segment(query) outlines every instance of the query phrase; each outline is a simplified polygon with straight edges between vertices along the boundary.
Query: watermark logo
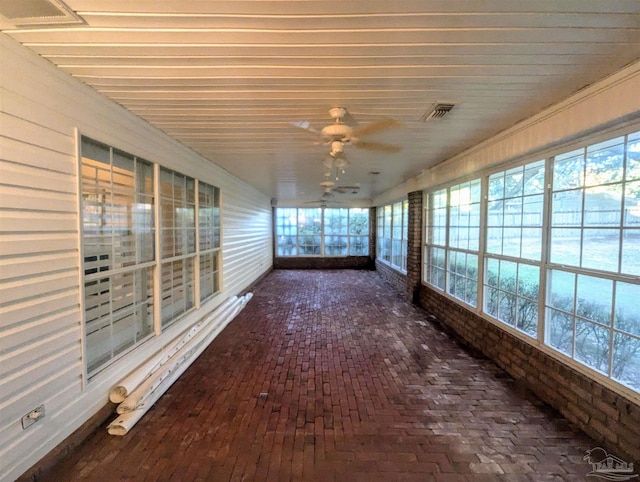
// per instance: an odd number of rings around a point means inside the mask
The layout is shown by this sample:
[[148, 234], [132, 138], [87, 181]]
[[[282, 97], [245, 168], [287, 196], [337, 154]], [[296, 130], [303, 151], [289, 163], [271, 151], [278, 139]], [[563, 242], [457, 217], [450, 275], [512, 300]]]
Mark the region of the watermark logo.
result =
[[638, 473], [634, 473], [634, 467], [633, 463], [628, 463], [617, 457], [608, 453], [600, 447], [595, 447], [587, 451], [583, 459], [592, 465], [592, 471], [586, 475], [589, 476], [615, 481], [624, 481], [633, 479], [638, 477]]

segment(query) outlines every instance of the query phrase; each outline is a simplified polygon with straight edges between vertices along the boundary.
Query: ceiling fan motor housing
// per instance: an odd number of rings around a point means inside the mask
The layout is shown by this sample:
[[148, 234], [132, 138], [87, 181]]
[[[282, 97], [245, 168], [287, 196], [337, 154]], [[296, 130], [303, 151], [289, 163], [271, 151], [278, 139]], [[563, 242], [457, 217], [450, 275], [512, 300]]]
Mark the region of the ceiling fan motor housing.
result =
[[326, 138], [337, 140], [347, 140], [351, 138], [353, 130], [350, 126], [343, 124], [336, 123], [327, 126], [322, 129], [322, 135]]

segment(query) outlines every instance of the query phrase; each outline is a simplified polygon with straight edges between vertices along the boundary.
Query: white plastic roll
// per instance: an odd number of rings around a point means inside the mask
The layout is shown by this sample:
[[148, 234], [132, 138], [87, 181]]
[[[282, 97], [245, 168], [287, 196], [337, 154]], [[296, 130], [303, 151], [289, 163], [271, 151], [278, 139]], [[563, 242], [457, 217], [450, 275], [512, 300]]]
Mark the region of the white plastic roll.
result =
[[145, 398], [141, 401], [136, 409], [122, 414], [109, 424], [107, 428], [110, 435], [123, 436], [127, 434], [131, 429], [144, 415], [151, 407], [182, 374], [200, 355], [226, 326], [230, 323], [252, 297], [252, 293], [249, 293], [241, 298], [238, 303], [225, 313], [221, 313], [219, 321], [206, 336], [202, 342], [194, 346], [188, 358], [183, 362], [175, 367], [174, 371], [160, 383], [156, 386], [154, 390], [147, 393]]
[[[173, 340], [166, 346], [133, 371], [118, 384], [109, 391], [109, 399], [115, 403], [120, 403], [148, 377], [162, 366], [170, 358], [200, 330], [206, 325], [207, 318], [195, 324], [186, 332], [180, 335]], [[212, 312], [210, 316], [215, 317], [224, 312], [227, 307], [238, 299], [236, 295], [227, 299]]]
[[227, 305], [216, 321], [218, 323], [211, 322], [203, 328], [177, 351], [158, 369], [152, 373], [121, 402], [117, 409], [117, 413], [121, 414], [136, 409], [141, 401], [161, 383], [175, 370], [177, 366], [185, 362], [193, 351], [193, 348], [203, 342], [207, 337], [210, 331], [230, 313], [234, 311], [240, 304], [240, 300], [236, 299], [233, 303]]

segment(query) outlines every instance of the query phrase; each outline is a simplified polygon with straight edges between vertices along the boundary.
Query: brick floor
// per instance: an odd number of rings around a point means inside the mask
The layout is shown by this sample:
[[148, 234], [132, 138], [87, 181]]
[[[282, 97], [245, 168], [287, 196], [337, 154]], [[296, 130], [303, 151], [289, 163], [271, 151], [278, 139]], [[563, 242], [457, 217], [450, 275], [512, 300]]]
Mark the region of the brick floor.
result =
[[429, 314], [408, 303], [373, 271], [274, 271], [257, 285], [251, 302], [145, 416], [126, 437], [110, 436], [101, 428], [76, 453], [56, 467], [49, 480], [59, 481], [385, 481], [526, 481], [585, 480], [590, 467], [582, 458], [586, 450], [597, 445], [545, 405], [522, 390], [488, 360], [470, 355], [429, 321]]

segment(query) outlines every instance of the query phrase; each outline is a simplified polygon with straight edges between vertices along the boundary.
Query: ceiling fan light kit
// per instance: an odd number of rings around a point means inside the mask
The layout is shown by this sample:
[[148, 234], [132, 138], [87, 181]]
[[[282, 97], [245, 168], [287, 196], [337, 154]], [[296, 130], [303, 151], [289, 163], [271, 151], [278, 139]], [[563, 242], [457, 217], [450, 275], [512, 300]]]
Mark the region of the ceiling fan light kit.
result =
[[[345, 174], [345, 169], [350, 163], [344, 151], [345, 145], [352, 145], [358, 148], [387, 153], [395, 153], [401, 151], [401, 146], [364, 140], [364, 138], [381, 132], [385, 130], [398, 127], [399, 123], [394, 119], [383, 119], [373, 122], [362, 127], [355, 128], [343, 122], [347, 118], [354, 123], [356, 122], [344, 107], [334, 107], [329, 110], [330, 117], [334, 119], [334, 123], [327, 125], [320, 130], [314, 129], [309, 121], [292, 121], [291, 125], [322, 137], [323, 141], [331, 147], [329, 154], [322, 161], [325, 168], [324, 177], [329, 178], [335, 170], [335, 180], [338, 181], [340, 174]], [[330, 187], [323, 187], [324, 191], [333, 189]], [[359, 190], [359, 184], [355, 191]]]

